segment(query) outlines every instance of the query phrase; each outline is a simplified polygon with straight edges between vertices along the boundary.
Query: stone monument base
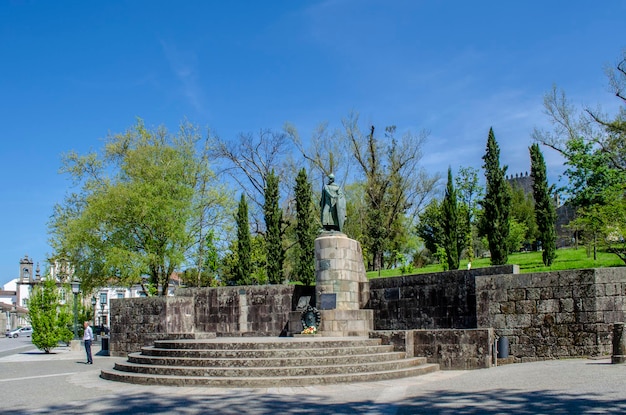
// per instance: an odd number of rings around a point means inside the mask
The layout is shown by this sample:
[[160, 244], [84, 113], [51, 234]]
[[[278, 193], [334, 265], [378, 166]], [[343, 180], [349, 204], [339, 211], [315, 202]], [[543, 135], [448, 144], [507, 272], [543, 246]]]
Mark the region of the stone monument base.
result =
[[[315, 239], [316, 299], [316, 307], [320, 314], [321, 320], [317, 332], [320, 336], [330, 337], [369, 336], [369, 332], [373, 330], [373, 310], [363, 309], [369, 298], [369, 282], [366, 276], [361, 247], [360, 243], [337, 231], [324, 231]], [[289, 314], [289, 331], [291, 335], [302, 332], [301, 312], [296, 311]]]
[[[321, 317], [320, 325], [318, 328], [317, 335], [325, 337], [369, 336], [369, 332], [373, 330], [373, 310], [319, 310]], [[301, 319], [303, 314], [299, 311], [294, 311], [289, 314], [289, 335], [299, 335], [303, 329]]]
[[369, 299], [369, 282], [366, 275], [361, 246], [358, 241], [348, 238], [345, 234], [338, 232], [323, 232], [315, 241], [316, 296], [316, 307], [320, 310], [328, 310], [332, 309], [343, 310], [358, 310], [364, 308]]

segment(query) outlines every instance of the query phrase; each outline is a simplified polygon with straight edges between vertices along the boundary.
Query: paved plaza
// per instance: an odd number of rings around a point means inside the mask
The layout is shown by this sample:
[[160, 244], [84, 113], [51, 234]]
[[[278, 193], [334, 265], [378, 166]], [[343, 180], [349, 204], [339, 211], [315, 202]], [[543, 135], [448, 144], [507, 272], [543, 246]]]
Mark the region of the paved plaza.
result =
[[95, 355], [93, 365], [86, 365], [83, 351], [72, 351], [68, 348], [60, 347], [48, 354], [32, 349], [0, 358], [0, 413], [21, 414], [234, 414], [522, 414], [626, 414], [626, 365], [611, 365], [609, 359], [576, 359], [509, 365], [474, 371], [442, 371], [418, 377], [379, 382], [290, 388], [242, 389], [145, 386], [111, 382], [99, 378], [99, 371], [126, 359]]

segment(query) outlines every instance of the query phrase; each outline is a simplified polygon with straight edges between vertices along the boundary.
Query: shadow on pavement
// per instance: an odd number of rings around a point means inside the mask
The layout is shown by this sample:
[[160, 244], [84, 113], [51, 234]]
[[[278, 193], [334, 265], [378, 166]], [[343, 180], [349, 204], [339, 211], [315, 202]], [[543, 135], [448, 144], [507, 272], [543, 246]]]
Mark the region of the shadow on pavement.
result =
[[266, 394], [262, 395], [234, 389], [231, 395], [171, 395], [163, 396], [153, 393], [111, 396], [91, 402], [77, 402], [40, 408], [26, 411], [14, 410], [13, 414], [55, 413], [62, 414], [82, 414], [87, 413], [110, 414], [313, 414], [429, 414], [437, 415], [452, 414], [611, 414], [626, 414], [626, 400], [607, 400], [604, 396], [590, 394], [576, 395], [555, 391], [521, 392], [500, 390], [472, 393], [448, 391], [440, 391], [402, 400], [394, 403], [378, 403], [370, 400], [349, 403], [350, 396], [345, 396], [346, 402], [337, 403], [329, 402], [321, 396]]

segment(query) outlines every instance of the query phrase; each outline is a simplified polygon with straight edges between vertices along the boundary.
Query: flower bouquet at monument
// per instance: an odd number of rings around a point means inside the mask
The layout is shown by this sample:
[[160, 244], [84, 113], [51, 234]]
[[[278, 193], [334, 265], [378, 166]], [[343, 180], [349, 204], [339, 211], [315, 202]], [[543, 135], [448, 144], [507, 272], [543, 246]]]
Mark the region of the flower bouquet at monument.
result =
[[314, 326], [309, 326], [302, 330], [301, 334], [309, 335], [316, 334], [317, 330], [318, 329]]

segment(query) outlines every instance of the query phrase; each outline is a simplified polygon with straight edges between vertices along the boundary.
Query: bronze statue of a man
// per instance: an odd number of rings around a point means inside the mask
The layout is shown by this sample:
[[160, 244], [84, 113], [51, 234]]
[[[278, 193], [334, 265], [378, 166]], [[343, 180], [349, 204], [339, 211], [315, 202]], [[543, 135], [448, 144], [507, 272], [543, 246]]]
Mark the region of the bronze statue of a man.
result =
[[338, 231], [342, 232], [344, 223], [346, 218], [346, 203], [344, 194], [341, 188], [334, 181], [334, 175], [331, 173], [328, 177], [328, 183], [323, 187], [321, 201], [320, 200], [322, 226], [325, 231]]

